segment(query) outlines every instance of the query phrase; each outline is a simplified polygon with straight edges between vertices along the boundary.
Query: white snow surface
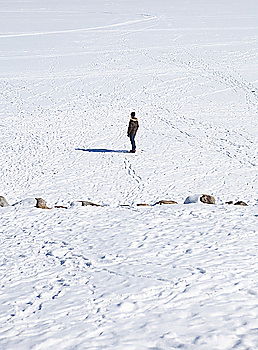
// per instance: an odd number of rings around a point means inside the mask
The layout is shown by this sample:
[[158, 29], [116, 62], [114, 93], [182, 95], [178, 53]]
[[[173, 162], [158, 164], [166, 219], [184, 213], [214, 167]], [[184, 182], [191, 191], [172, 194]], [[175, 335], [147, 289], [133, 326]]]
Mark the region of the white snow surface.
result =
[[[67, 350], [165, 350], [176, 349], [199, 350], [258, 350], [258, 182], [257, 55], [258, 3], [254, 0], [194, 0], [117, 0], [71, 1], [33, 0], [1, 0], [0, 5], [0, 191], [11, 205], [0, 209], [0, 349]], [[130, 145], [126, 134], [130, 111], [135, 111], [141, 126], [136, 136], [137, 154], [129, 154]], [[201, 204], [196, 193], [214, 195], [217, 205]], [[45, 210], [34, 208], [38, 197], [45, 199], [49, 207], [60, 205], [68, 207]], [[153, 203], [162, 200], [175, 200], [179, 204], [138, 207], [138, 203]], [[104, 205], [100, 207], [80, 206], [81, 199]], [[247, 202], [247, 207], [224, 204], [229, 200]], [[192, 196], [192, 204], [183, 204], [187, 196]]]

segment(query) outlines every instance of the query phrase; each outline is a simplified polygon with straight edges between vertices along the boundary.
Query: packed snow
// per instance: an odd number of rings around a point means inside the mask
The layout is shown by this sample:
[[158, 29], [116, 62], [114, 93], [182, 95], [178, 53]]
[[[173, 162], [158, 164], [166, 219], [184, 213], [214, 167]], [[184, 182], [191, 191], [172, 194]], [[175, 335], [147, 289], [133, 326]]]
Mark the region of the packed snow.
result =
[[[169, 350], [175, 349], [198, 350], [258, 350], [258, 198], [257, 37], [258, 3], [254, 0], [223, 1], [199, 0], [119, 0], [70, 1], [32, 0], [1, 0], [0, 5], [0, 129], [1, 193], [11, 205], [0, 208], [0, 350], [73, 350]], [[137, 153], [129, 154], [130, 142], [126, 134], [131, 111], [136, 111], [140, 126], [136, 137]], [[200, 199], [203, 194], [214, 196], [216, 204], [204, 204]], [[36, 208], [37, 198], [43, 198], [51, 210]], [[154, 205], [161, 200], [172, 200], [179, 204]], [[101, 206], [83, 206], [81, 201], [90, 201]], [[247, 206], [225, 204], [244, 200]]]

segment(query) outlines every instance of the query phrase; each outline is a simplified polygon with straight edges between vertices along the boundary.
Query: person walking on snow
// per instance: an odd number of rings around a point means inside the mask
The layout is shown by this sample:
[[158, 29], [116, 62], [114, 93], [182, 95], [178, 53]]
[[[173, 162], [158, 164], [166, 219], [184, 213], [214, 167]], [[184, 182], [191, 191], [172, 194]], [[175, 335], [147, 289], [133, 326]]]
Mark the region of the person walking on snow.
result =
[[138, 120], [135, 116], [135, 112], [131, 112], [131, 117], [129, 123], [127, 134], [127, 135], [130, 139], [132, 147], [132, 151], [131, 149], [130, 153], [135, 153], [136, 151], [135, 139], [136, 133], [138, 129], [139, 125]]

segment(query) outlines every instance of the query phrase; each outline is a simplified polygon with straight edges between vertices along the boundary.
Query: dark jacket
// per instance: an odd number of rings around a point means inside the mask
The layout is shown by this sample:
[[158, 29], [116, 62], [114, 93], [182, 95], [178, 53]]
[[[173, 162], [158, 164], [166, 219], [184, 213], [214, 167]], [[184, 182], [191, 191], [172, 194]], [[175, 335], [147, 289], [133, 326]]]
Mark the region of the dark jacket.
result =
[[133, 135], [135, 135], [137, 131], [139, 126], [138, 119], [135, 117], [131, 117], [131, 120], [130, 118], [127, 134], [128, 136]]

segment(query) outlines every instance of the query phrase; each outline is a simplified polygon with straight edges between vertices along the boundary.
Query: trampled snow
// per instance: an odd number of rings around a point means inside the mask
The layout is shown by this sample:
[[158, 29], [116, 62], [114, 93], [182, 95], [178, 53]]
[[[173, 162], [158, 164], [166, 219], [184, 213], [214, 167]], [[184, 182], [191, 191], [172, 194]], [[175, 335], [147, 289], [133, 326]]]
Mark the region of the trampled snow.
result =
[[[107, 0], [85, 1], [16, 0], [0, 2], [0, 126], [1, 194], [11, 206], [0, 208], [0, 349], [168, 350], [173, 349], [201, 350], [258, 349], [258, 249], [257, 84], [257, 2], [252, 0], [240, 1], [134, 0], [115, 1]], [[141, 125], [136, 137], [137, 153], [129, 154], [130, 144], [126, 134], [131, 110], [135, 111]], [[201, 193], [216, 197], [216, 205], [203, 204], [199, 201]], [[37, 197], [45, 199], [51, 210], [35, 208]], [[226, 205], [226, 201], [245, 201], [249, 206]], [[174, 200], [179, 204], [153, 205], [160, 200]], [[83, 206], [79, 201], [91, 201], [103, 207]], [[191, 204], [183, 204], [188, 196]], [[136, 206], [144, 202], [151, 206]]]

